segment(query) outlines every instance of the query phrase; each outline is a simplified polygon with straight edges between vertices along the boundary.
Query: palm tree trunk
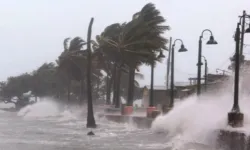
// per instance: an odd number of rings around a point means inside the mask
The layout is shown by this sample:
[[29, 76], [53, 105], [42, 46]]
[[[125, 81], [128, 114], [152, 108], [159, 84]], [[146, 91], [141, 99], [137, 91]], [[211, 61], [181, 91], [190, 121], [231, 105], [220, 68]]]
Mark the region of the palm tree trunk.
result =
[[84, 99], [84, 94], [85, 96], [84, 89], [84, 76], [83, 74], [82, 80], [80, 82], [80, 105], [83, 105]]
[[69, 79], [67, 87], [67, 104], [71, 103], [70, 102], [70, 96], [71, 88], [70, 90], [71, 83], [70, 79]]
[[107, 89], [106, 94], [106, 104], [109, 105], [111, 104], [111, 87], [112, 83], [111, 85], [111, 78], [110, 80], [109, 76], [107, 76], [106, 83], [107, 87], [106, 85], [107, 88], [106, 91]]
[[117, 76], [116, 80], [117, 84], [116, 82], [116, 88], [117, 92], [116, 95], [115, 108], [119, 108], [120, 106], [120, 85], [121, 73], [121, 69], [119, 68], [117, 68]]
[[88, 61], [87, 74], [87, 86], [88, 104], [87, 122], [87, 128], [96, 128], [96, 124], [94, 116], [93, 108], [92, 97], [92, 93], [91, 76], [91, 61], [92, 63], [91, 56], [92, 58], [91, 53], [91, 42], [90, 44], [91, 38], [92, 26], [94, 19], [95, 18], [91, 18], [91, 20], [89, 24], [87, 40], [87, 45], [88, 55], [88, 59], [87, 57]]
[[129, 70], [129, 82], [128, 93], [127, 106], [133, 106], [134, 91], [134, 86], [135, 72], [135, 68], [134, 67], [130, 67]]
[[115, 62], [113, 70], [113, 77], [112, 75], [113, 79], [113, 98], [112, 105], [115, 105], [117, 91], [116, 87], [117, 83], [116, 85], [117, 81], [116, 83], [117, 79], [116, 81], [117, 77], [116, 78], [117, 74], [116, 76], [117, 70], [117, 65]]

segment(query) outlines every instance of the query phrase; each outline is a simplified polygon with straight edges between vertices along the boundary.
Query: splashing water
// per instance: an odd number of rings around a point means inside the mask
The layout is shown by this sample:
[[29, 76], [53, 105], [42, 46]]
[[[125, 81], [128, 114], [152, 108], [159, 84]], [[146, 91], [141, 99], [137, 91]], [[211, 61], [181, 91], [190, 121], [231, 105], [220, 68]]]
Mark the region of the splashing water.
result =
[[52, 101], [44, 100], [31, 105], [29, 105], [23, 108], [19, 111], [17, 115], [26, 118], [36, 118], [51, 117], [59, 115], [60, 112], [59, 111], [58, 107], [56, 103]]
[[0, 103], [0, 108], [15, 108], [15, 104], [11, 103], [6, 104], [3, 102]]
[[77, 116], [80, 115], [69, 110], [65, 110], [61, 113], [60, 114], [59, 116], [61, 117], [57, 120], [60, 122], [69, 121], [73, 120], [77, 120]]
[[241, 110], [244, 114], [244, 127], [235, 129], [228, 126], [227, 123], [227, 116], [228, 112], [232, 109], [233, 103], [233, 93], [225, 92], [220, 95], [211, 95], [201, 96], [199, 99], [195, 96], [190, 97], [180, 102], [175, 104], [174, 108], [167, 114], [156, 118], [152, 125], [152, 130], [155, 132], [162, 132], [167, 133], [167, 136], [171, 139], [169, 143], [171, 143], [175, 149], [180, 149], [191, 143], [196, 143], [200, 144], [209, 145], [215, 147], [218, 134], [220, 129], [233, 130], [237, 130], [245, 133], [250, 135], [250, 109], [249, 111], [250, 102], [247, 95], [242, 96], [239, 101]]

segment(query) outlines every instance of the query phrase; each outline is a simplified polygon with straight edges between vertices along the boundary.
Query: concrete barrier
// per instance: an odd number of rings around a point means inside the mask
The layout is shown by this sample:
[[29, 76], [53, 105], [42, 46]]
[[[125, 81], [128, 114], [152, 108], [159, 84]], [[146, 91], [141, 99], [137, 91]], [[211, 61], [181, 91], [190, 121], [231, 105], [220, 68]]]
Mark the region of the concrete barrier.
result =
[[218, 140], [217, 147], [218, 148], [222, 148], [224, 150], [250, 150], [250, 137], [248, 136], [244, 133], [239, 131], [232, 131], [224, 130], [220, 130], [219, 136], [217, 142]]
[[119, 115], [103, 114], [98, 114], [98, 117], [103, 118], [101, 117], [105, 117], [107, 120], [119, 123], [128, 123], [134, 125], [138, 128], [151, 128], [151, 125], [154, 119], [150, 118], [135, 116], [127, 116]]

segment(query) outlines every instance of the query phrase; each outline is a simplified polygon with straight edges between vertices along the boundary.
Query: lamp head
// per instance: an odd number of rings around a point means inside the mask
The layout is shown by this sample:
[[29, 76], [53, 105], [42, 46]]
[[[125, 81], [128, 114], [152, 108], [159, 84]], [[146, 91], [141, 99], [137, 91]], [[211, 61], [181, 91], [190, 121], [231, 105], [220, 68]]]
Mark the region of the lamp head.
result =
[[160, 53], [158, 56], [158, 58], [165, 58], [165, 56], [161, 50]]
[[182, 43], [181, 47], [178, 52], [184, 52], [188, 51]]
[[250, 23], [249, 26], [245, 31], [245, 33], [250, 33]]
[[213, 45], [218, 44], [217, 41], [215, 41], [213, 36], [211, 34], [209, 41], [206, 43], [209, 45]]

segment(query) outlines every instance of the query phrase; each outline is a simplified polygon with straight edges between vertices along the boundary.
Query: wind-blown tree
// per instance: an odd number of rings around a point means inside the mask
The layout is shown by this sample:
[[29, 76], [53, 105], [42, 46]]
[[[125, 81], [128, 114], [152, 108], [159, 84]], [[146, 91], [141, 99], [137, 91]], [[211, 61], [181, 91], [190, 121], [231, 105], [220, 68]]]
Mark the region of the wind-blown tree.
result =
[[[82, 62], [82, 58], [79, 59], [78, 56], [79, 51], [81, 51], [83, 46], [87, 43], [79, 37], [75, 37], [75, 38], [71, 40], [69, 46], [67, 46], [67, 42], [69, 41], [69, 37], [64, 40], [64, 50], [60, 56], [59, 55], [58, 64], [58, 70], [60, 73], [61, 74], [66, 74], [68, 83], [68, 103], [70, 100], [70, 86], [71, 80], [73, 80], [80, 81], [84, 79], [83, 77], [84, 77], [82, 70], [82, 67], [83, 69], [84, 65], [81, 66], [79, 62], [79, 61]], [[82, 83], [81, 85], [83, 85]]]
[[160, 25], [165, 22], [164, 17], [160, 16], [160, 12], [157, 10], [153, 4], [149, 3], [143, 7], [141, 11], [134, 16], [133, 20], [126, 25], [124, 31], [124, 39], [126, 46], [127, 51], [133, 51], [129, 53], [124, 53], [126, 59], [125, 60], [130, 69], [129, 72], [129, 84], [130, 84], [128, 92], [128, 100], [127, 105], [132, 107], [132, 101], [134, 94], [134, 86], [132, 86], [134, 81], [135, 68], [139, 65], [144, 64], [150, 64], [157, 59], [157, 53], [161, 51], [159, 50], [166, 49], [167, 39], [162, 36], [165, 31], [169, 29], [170, 26]]
[[37, 69], [38, 70], [33, 71], [32, 76], [32, 85], [31, 90], [33, 94], [34, 94], [37, 99], [37, 97], [48, 96], [54, 96], [56, 92], [56, 87], [55, 87], [57, 83], [56, 80], [55, 71], [56, 73], [56, 67], [54, 63], [44, 63], [44, 64]]
[[[72, 40], [68, 49], [66, 48], [59, 58], [60, 63], [59, 64], [59, 68], [63, 68], [67, 70], [65, 71], [72, 74], [69, 74], [69, 77], [73, 77], [76, 80], [80, 80], [83, 78], [85, 69], [83, 62], [87, 60], [86, 75], [87, 92], [88, 104], [87, 123], [87, 127], [90, 128], [95, 128], [96, 126], [93, 109], [92, 92], [92, 86], [91, 82], [92, 78], [92, 69], [91, 71], [92, 65], [92, 61], [91, 40], [91, 35], [93, 20], [94, 20], [92, 17], [91, 19], [88, 30], [87, 42], [84, 42], [81, 38], [77, 37]], [[87, 50], [82, 50], [83, 45], [87, 45]]]
[[95, 122], [93, 109], [92, 94], [91, 76], [91, 69], [92, 59], [91, 42], [92, 27], [94, 19], [95, 18], [91, 18], [88, 29], [87, 40], [87, 53], [88, 51], [87, 57], [88, 61], [87, 65], [88, 63], [87, 70], [87, 90], [88, 102], [88, 106], [87, 123], [87, 127], [90, 128], [94, 128], [96, 127], [96, 123]]
[[113, 64], [109, 59], [103, 52], [101, 48], [100, 49], [99, 44], [94, 41], [92, 41], [93, 45], [92, 47], [94, 51], [93, 52], [92, 57], [93, 55], [93, 62], [95, 62], [95, 69], [101, 71], [103, 70], [106, 74], [106, 76], [104, 80], [106, 81], [106, 104], [111, 104], [111, 89], [113, 78], [112, 70], [113, 66]]
[[134, 89], [135, 72], [136, 68], [142, 64], [150, 64], [157, 59], [157, 53], [164, 49], [164, 50], [168, 49], [164, 46], [167, 44], [167, 39], [162, 36], [165, 31], [169, 29], [170, 26], [160, 25], [165, 22], [165, 18], [161, 16], [159, 11], [155, 7], [151, 2], [143, 7], [141, 11], [135, 14], [130, 22], [121, 25], [119, 24], [114, 24], [108, 27], [109, 31], [111, 27], [114, 31], [117, 31], [110, 35], [106, 35], [102, 34], [98, 37], [97, 41], [103, 45], [105, 45], [104, 52], [112, 58], [118, 59], [120, 61], [120, 65], [127, 65], [129, 68], [129, 86], [128, 93], [127, 106], [132, 106], [133, 101]]
[[9, 77], [7, 80], [7, 81], [3, 87], [1, 87], [2, 93], [4, 94], [3, 96], [9, 99], [16, 96], [19, 99], [21, 99], [22, 95], [27, 92], [31, 90], [32, 80], [31, 81], [32, 76], [30, 74], [26, 73], [13, 77]]
[[[119, 89], [120, 83], [119, 83], [121, 72], [122, 67], [124, 67], [122, 63], [122, 59], [121, 55], [117, 49], [118, 48], [107, 42], [109, 42], [118, 39], [123, 27], [125, 26], [125, 23], [122, 24], [116, 23], [105, 28], [105, 29], [101, 34], [96, 37], [96, 41], [98, 42], [100, 50], [102, 51], [104, 57], [106, 57], [106, 60], [109, 60], [109, 63], [106, 63], [107, 69], [109, 69], [109, 70], [106, 70], [107, 73], [110, 78], [109, 86], [110, 88], [113, 81], [113, 103], [114, 105], [118, 96], [119, 98]], [[110, 98], [109, 94], [107, 98]], [[111, 69], [112, 67], [112, 70], [110, 70]]]
[[[117, 40], [122, 29], [126, 24], [124, 22], [123, 24], [115, 23], [105, 28], [105, 29], [101, 34], [96, 37], [97, 44], [94, 45], [98, 45], [95, 52], [99, 53], [98, 58], [103, 66], [102, 66], [107, 74], [106, 80], [107, 82], [107, 87], [106, 85], [107, 92], [107, 96], [106, 96], [108, 104], [110, 104], [110, 99], [111, 87], [113, 84], [113, 104], [116, 104], [116, 107], [119, 107], [119, 99], [120, 95], [119, 86], [121, 86], [120, 89], [123, 92], [128, 90], [123, 88], [128, 88], [128, 86], [122, 86], [124, 85], [119, 82], [119, 80], [123, 74], [127, 74], [121, 79], [121, 81], [126, 81], [127, 83], [127, 79], [125, 78], [124, 77], [128, 77], [129, 70], [127, 65], [123, 64], [122, 63], [121, 59], [122, 59], [121, 55], [114, 46], [106, 42], [107, 41], [113, 40]], [[138, 74], [140, 73], [135, 73], [136, 78], [142, 78], [143, 76], [144, 75]], [[123, 65], [121, 67], [117, 69], [117, 63], [119, 63]], [[135, 87], [139, 87], [138, 83], [135, 79], [134, 81], [135, 83]], [[115, 75], [119, 72], [118, 76]]]

